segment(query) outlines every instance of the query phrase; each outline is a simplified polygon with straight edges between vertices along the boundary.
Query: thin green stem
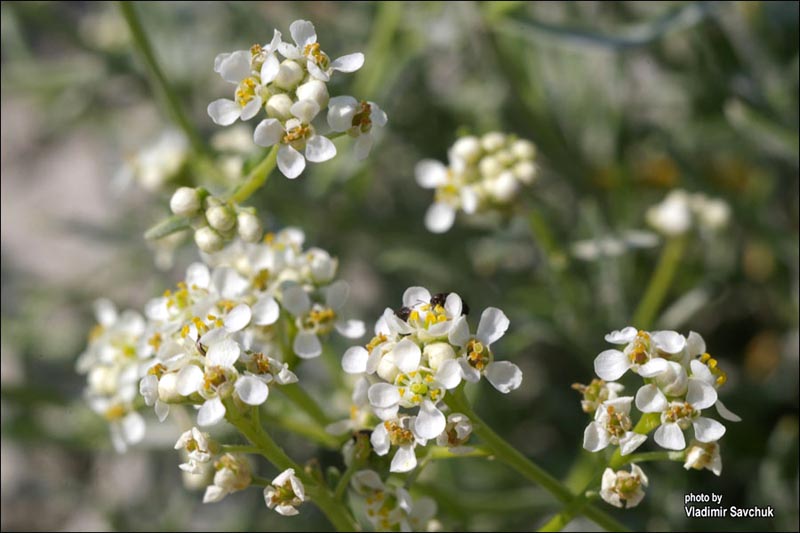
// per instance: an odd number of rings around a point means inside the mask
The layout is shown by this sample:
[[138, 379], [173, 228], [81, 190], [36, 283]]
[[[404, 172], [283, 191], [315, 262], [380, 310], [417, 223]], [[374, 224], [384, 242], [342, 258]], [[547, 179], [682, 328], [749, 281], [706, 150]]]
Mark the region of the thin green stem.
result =
[[685, 458], [685, 454], [682, 450], [678, 452], [644, 452], [625, 456], [621, 466], [629, 464], [636, 464], [644, 462], [663, 461], [669, 461], [682, 462]]
[[[452, 393], [445, 396], [445, 402], [453, 411], [463, 413], [472, 421], [474, 433], [482, 439], [486, 447], [492, 450], [496, 457], [530, 480], [536, 483], [549, 492], [557, 499], [565, 504], [571, 502], [576, 496], [558, 480], [534, 463], [496, 433], [472, 410], [464, 394], [463, 385]], [[587, 505], [582, 513], [608, 531], [626, 531], [625, 527], [603, 511]]]
[[222, 452], [231, 453], [259, 454], [260, 450], [255, 446], [243, 445], [222, 445], [221, 448]]
[[230, 194], [230, 200], [237, 203], [241, 203], [246, 200], [261, 187], [262, 187], [275, 167], [277, 162], [277, 156], [280, 145], [274, 145], [267, 154], [257, 166], [253, 168], [243, 182], [236, 187]]
[[271, 480], [258, 476], [252, 475], [251, 478], [251, 485], [257, 486], [266, 487], [272, 484]]
[[304, 389], [295, 383], [282, 386], [277, 389], [289, 399], [293, 403], [300, 408], [307, 414], [318, 424], [322, 426], [323, 428], [332, 422], [330, 418], [325, 413], [317, 401]]
[[155, 89], [160, 95], [173, 119], [184, 132], [196, 153], [207, 153], [207, 149], [196, 130], [187, 117], [176, 94], [164, 74], [162, 70], [132, 2], [122, 0], [118, 5], [130, 31], [133, 42], [144, 60], [151, 75], [151, 82]]
[[310, 499], [316, 504], [338, 531], [358, 531], [358, 525], [346, 509], [335, 499], [326, 486], [319, 485], [302, 467], [289, 457], [286, 453], [264, 430], [258, 421], [258, 408], [252, 409], [249, 417], [241, 411], [232, 399], [228, 399], [225, 403], [226, 407], [226, 419], [235, 427], [257, 448], [259, 453], [278, 469], [282, 471], [290, 468], [294, 469], [296, 475], [303, 483]]
[[643, 296], [633, 316], [632, 322], [638, 329], [650, 329], [677, 271], [687, 243], [687, 238], [683, 236], [678, 236], [669, 239], [665, 244], [658, 262]]

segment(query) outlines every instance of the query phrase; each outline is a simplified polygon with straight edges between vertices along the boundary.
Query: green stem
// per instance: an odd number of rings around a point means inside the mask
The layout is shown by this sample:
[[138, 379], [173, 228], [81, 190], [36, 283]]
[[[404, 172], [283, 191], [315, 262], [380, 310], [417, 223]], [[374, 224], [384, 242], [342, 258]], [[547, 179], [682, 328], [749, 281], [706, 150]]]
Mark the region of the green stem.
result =
[[399, 2], [381, 2], [376, 6], [378, 11], [371, 33], [370, 39], [366, 49], [366, 57], [370, 60], [359, 72], [354, 83], [355, 94], [370, 95], [374, 93], [378, 84], [385, 79], [386, 68], [394, 62], [385, 60], [385, 58], [392, 57], [391, 51], [392, 45], [395, 41], [395, 34], [403, 15], [403, 4]]
[[685, 460], [685, 455], [683, 451], [677, 452], [646, 452], [625, 456], [620, 466], [645, 462], [662, 461], [672, 461], [681, 462]]
[[307, 414], [318, 424], [324, 427], [331, 423], [330, 418], [325, 413], [322, 408], [308, 392], [297, 384], [295, 383], [282, 386], [277, 389], [288, 398], [293, 403], [300, 408]]
[[311, 477], [306, 473], [302, 467], [291, 459], [285, 452], [264, 430], [258, 421], [258, 408], [253, 408], [251, 417], [247, 417], [237, 406], [231, 398], [225, 402], [226, 408], [226, 419], [244, 435], [273, 466], [282, 471], [290, 468], [294, 469], [295, 474], [303, 483], [309, 497], [316, 504], [338, 531], [358, 531], [358, 525], [343, 505], [334, 499], [327, 487], [321, 486]]
[[669, 239], [663, 249], [657, 265], [652, 275], [646, 290], [633, 316], [632, 324], [641, 329], [649, 329], [651, 326], [676, 273], [688, 241], [685, 236], [678, 236]]
[[[472, 421], [474, 433], [483, 440], [486, 447], [492, 450], [496, 457], [530, 480], [536, 483], [552, 494], [555, 498], [564, 503], [572, 502], [575, 496], [571, 491], [561, 484], [559, 480], [531, 461], [496, 433], [483, 421], [474, 412], [464, 394], [463, 385], [450, 394], [445, 395], [445, 403], [455, 412], [460, 412], [464, 414]], [[586, 516], [608, 531], [626, 531], [625, 527], [603, 511], [588, 505], [583, 512]]]
[[158, 62], [149, 40], [134, 7], [133, 2], [121, 1], [118, 5], [130, 31], [134, 44], [140, 53], [146, 64], [151, 75], [151, 83], [160, 94], [174, 120], [184, 132], [196, 152], [202, 154], [208, 152], [198, 133], [188, 119], [176, 94], [168, 82]]
[[230, 194], [230, 200], [237, 203], [241, 203], [246, 200], [261, 187], [262, 187], [275, 167], [277, 162], [277, 156], [280, 145], [275, 145], [258, 165], [251, 170], [244, 182], [238, 185]]
[[222, 445], [221, 448], [222, 452], [229, 453], [259, 454], [260, 450], [255, 446], [243, 445]]

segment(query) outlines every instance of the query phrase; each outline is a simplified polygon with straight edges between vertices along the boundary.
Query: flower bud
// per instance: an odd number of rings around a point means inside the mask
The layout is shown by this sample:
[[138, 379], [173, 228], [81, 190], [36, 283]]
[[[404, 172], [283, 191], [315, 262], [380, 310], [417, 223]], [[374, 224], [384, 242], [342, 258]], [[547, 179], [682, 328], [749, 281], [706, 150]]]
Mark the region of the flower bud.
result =
[[491, 156], [487, 156], [480, 160], [479, 165], [479, 170], [485, 179], [489, 179], [497, 177], [504, 169], [503, 165], [501, 164], [499, 160]]
[[498, 150], [502, 148], [505, 143], [505, 135], [501, 133], [497, 132], [491, 132], [484, 135], [481, 139], [481, 144], [484, 150], [488, 152], [493, 152]]
[[228, 206], [219, 205], [207, 209], [205, 214], [209, 224], [213, 228], [221, 232], [226, 232], [232, 229], [236, 223], [236, 218], [232, 210]]
[[269, 98], [266, 105], [266, 112], [271, 118], [275, 118], [281, 121], [285, 121], [292, 117], [290, 110], [293, 103], [290, 97], [286, 94], [276, 94]]
[[429, 344], [424, 348], [423, 355], [428, 359], [428, 365], [434, 373], [435, 373], [444, 361], [455, 358], [455, 352], [450, 344], [445, 342], [438, 342], [436, 343]]
[[503, 203], [511, 201], [515, 196], [519, 189], [519, 183], [515, 178], [512, 173], [507, 171], [502, 173], [496, 178], [486, 183], [486, 187], [487, 191], [492, 198], [498, 202]]
[[537, 172], [536, 170], [536, 166], [530, 161], [525, 160], [518, 163], [513, 167], [513, 172], [516, 178], [521, 182], [525, 184], [530, 184], [535, 180]]
[[307, 255], [312, 278], [319, 283], [329, 283], [335, 275], [338, 265], [338, 260], [331, 257], [327, 251], [317, 248], [312, 248], [308, 250]]
[[286, 59], [282, 62], [277, 75], [273, 83], [278, 87], [285, 90], [289, 90], [294, 88], [300, 83], [304, 76], [303, 67], [295, 61]]
[[204, 252], [211, 253], [218, 251], [224, 246], [224, 241], [218, 232], [212, 228], [207, 226], [205, 226], [196, 230], [194, 234], [194, 239], [199, 249]]
[[242, 239], [247, 242], [256, 242], [261, 238], [263, 231], [258, 217], [251, 213], [245, 211], [238, 213], [237, 220], [237, 231]]
[[531, 160], [535, 157], [536, 151], [535, 145], [530, 141], [523, 139], [517, 139], [511, 146], [511, 152], [518, 160]]
[[473, 136], [466, 136], [457, 140], [452, 147], [452, 153], [454, 156], [463, 160], [469, 164], [475, 163], [481, 154], [481, 144], [478, 138]]
[[201, 204], [201, 198], [196, 189], [188, 187], [179, 187], [173, 194], [170, 201], [170, 209], [175, 215], [182, 216], [191, 216], [195, 214], [200, 210]]
[[313, 79], [301, 85], [297, 88], [296, 93], [298, 100], [303, 100], [305, 99], [315, 101], [319, 106], [321, 110], [327, 107], [329, 100], [329, 95], [326, 84], [319, 80]]

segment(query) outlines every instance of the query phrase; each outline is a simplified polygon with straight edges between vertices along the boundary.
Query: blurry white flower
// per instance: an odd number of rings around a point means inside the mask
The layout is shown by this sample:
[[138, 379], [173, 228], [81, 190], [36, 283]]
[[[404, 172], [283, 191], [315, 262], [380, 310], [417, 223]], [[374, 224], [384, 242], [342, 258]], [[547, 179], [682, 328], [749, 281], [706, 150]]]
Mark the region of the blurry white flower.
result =
[[608, 383], [600, 379], [593, 379], [589, 385], [583, 385], [579, 383], [572, 384], [572, 388], [580, 392], [583, 396], [581, 402], [581, 406], [584, 412], [590, 414], [594, 414], [600, 405], [609, 400], [614, 400], [625, 387], [621, 384], [613, 382]]
[[201, 474], [203, 471], [203, 464], [210, 462], [215, 453], [216, 444], [212, 442], [208, 433], [201, 432], [197, 427], [192, 427], [191, 429], [184, 432], [175, 444], [174, 449], [179, 450], [184, 449], [188, 455], [187, 462], [180, 464], [179, 468], [184, 471], [194, 474]]
[[675, 236], [685, 233], [694, 225], [708, 232], [718, 231], [726, 226], [730, 217], [730, 207], [723, 199], [711, 198], [701, 193], [690, 194], [680, 188], [670, 192], [662, 202], [649, 208], [646, 214], [647, 222], [655, 229], [666, 236]]
[[203, 503], [212, 503], [220, 501], [226, 496], [231, 493], [245, 489], [251, 484], [252, 478], [250, 465], [245, 456], [227, 453], [217, 460], [214, 465], [216, 471], [213, 479], [213, 484], [207, 487], [203, 499]]
[[637, 506], [645, 496], [644, 490], [648, 485], [648, 478], [637, 464], [632, 464], [630, 473], [622, 470], [615, 472], [608, 467], [604, 472], [602, 478], [600, 494], [601, 498], [608, 503], [616, 507], [623, 508], [631, 508]]
[[182, 133], [172, 130], [168, 130], [163, 133], [153, 142], [129, 158], [115, 177], [115, 188], [124, 190], [130, 182], [136, 181], [144, 190], [151, 192], [161, 191], [170, 182], [176, 179], [180, 174], [189, 158], [189, 143], [187, 139]]
[[405, 489], [384, 484], [380, 477], [374, 470], [362, 470], [355, 473], [351, 480], [351, 485], [357, 494], [365, 498], [367, 517], [376, 531], [431, 531], [436, 511], [436, 504], [431, 498], [421, 498], [415, 501]]
[[305, 500], [305, 491], [303, 483], [295, 475], [294, 470], [290, 468], [280, 473], [277, 477], [273, 479], [272, 484], [264, 489], [264, 498], [267, 506], [284, 516], [293, 516], [298, 514], [296, 507], [302, 504]]
[[712, 471], [715, 475], [720, 476], [722, 471], [722, 466], [721, 457], [719, 451], [719, 445], [716, 441], [707, 443], [703, 443], [694, 439], [690, 444], [686, 451], [686, 458], [683, 466], [687, 470], [691, 468], [697, 470], [706, 469]]

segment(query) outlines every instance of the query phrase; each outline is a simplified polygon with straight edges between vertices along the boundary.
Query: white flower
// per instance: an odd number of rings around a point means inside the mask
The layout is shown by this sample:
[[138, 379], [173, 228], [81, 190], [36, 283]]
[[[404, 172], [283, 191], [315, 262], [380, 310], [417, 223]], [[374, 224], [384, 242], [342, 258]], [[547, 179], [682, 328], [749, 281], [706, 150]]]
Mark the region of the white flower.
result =
[[715, 475], [720, 476], [722, 471], [722, 466], [721, 457], [719, 451], [719, 444], [716, 442], [703, 443], [693, 439], [686, 451], [686, 458], [684, 463], [684, 467], [687, 471], [691, 468], [697, 470], [707, 469], [713, 472]]
[[199, 474], [203, 472], [203, 465], [210, 462], [215, 453], [213, 450], [216, 446], [210, 438], [208, 433], [201, 432], [198, 428], [194, 427], [183, 433], [175, 444], [174, 449], [178, 450], [182, 449], [186, 451], [188, 455], [187, 462], [180, 464], [179, 468], [184, 471], [194, 474]]
[[714, 404], [716, 400], [716, 393], [709, 394], [708, 389], [690, 384], [685, 401], [673, 401], [669, 403], [661, 414], [661, 425], [655, 430], [654, 439], [661, 447], [672, 450], [682, 450], [686, 447], [686, 443], [683, 431], [691, 426], [694, 430], [695, 437], [699, 442], [707, 443], [719, 440], [726, 432], [725, 426], [715, 420], [701, 416], [701, 410]]
[[692, 219], [692, 215], [689, 203], [689, 198], [685, 191], [681, 190], [675, 190], [670, 193], [661, 203], [649, 208], [646, 214], [647, 222], [655, 229], [661, 233], [670, 236], [674, 236], [682, 234], [688, 231], [691, 227]]
[[244, 456], [225, 453], [214, 465], [216, 470], [213, 480], [213, 484], [207, 487], [203, 499], [203, 503], [212, 503], [220, 501], [230, 493], [242, 490], [248, 487], [252, 481], [251, 468], [249, 463]]
[[265, 86], [273, 81], [277, 75], [279, 67], [277, 58], [274, 53], [278, 48], [281, 42], [281, 33], [275, 30], [272, 42], [264, 47], [256, 45], [250, 50], [241, 50], [230, 53], [219, 54], [215, 59], [214, 69], [224, 80], [237, 86], [234, 100], [224, 99], [219, 99], [209, 104], [207, 110], [208, 114], [217, 125], [228, 126], [240, 118], [245, 121], [254, 117], [263, 107], [265, 98], [269, 93]]
[[367, 517], [370, 522], [377, 531], [429, 531], [436, 511], [436, 504], [431, 498], [421, 498], [415, 501], [405, 489], [385, 485], [378, 474], [371, 470], [362, 470], [355, 473], [351, 480], [351, 484], [355, 491], [365, 498]]
[[414, 449], [417, 445], [425, 446], [427, 439], [420, 438], [414, 430], [415, 422], [415, 417], [404, 416], [393, 420], [387, 420], [378, 424], [373, 431], [370, 437], [370, 441], [376, 454], [380, 456], [388, 454], [392, 445], [398, 448], [391, 462], [390, 471], [399, 473], [411, 471], [416, 467], [417, 461]]
[[364, 58], [363, 53], [355, 53], [339, 57], [332, 61], [321, 49], [318, 43], [315, 28], [311, 22], [303, 20], [296, 20], [290, 26], [290, 33], [296, 45], [285, 43], [280, 44], [280, 53], [288, 59], [295, 60], [305, 59], [308, 72], [315, 78], [325, 82], [329, 81], [332, 72], [337, 71], [349, 73], [359, 70], [363, 66]]
[[495, 389], [503, 393], [508, 393], [518, 388], [522, 381], [522, 373], [518, 366], [508, 361], [495, 361], [491, 349], [491, 345], [503, 336], [508, 328], [510, 321], [500, 309], [491, 307], [483, 310], [476, 334], [472, 337], [464, 315], [456, 320], [448, 335], [449, 342], [461, 348], [460, 356], [458, 360], [464, 379], [471, 382], [478, 382], [482, 373]]
[[[263, 120], [256, 128], [254, 135], [254, 140], [257, 145], [267, 147], [280, 144], [277, 159], [277, 163], [280, 170], [287, 178], [294, 179], [302, 173], [306, 165], [305, 160], [317, 163], [323, 162], [333, 158], [336, 154], [336, 147], [327, 137], [317, 134], [315, 128], [310, 123], [320, 110], [319, 104], [313, 100], [300, 100], [291, 105], [290, 111], [293, 117], [283, 124], [278, 119], [272, 118]], [[304, 155], [299, 151], [304, 149]]]
[[645, 442], [646, 436], [632, 431], [633, 425], [630, 418], [630, 409], [633, 398], [629, 396], [606, 401], [595, 411], [595, 420], [588, 425], [584, 433], [583, 447], [588, 451], [595, 452], [605, 449], [609, 444], [620, 446], [620, 454], [625, 455], [630, 454]]
[[615, 382], [608, 382], [598, 379], [593, 379], [589, 385], [584, 385], [577, 383], [573, 384], [572, 388], [580, 392], [583, 396], [581, 403], [582, 408], [585, 413], [594, 414], [604, 401], [616, 399], [625, 386]]
[[637, 464], [632, 464], [630, 473], [620, 470], [615, 473], [612, 469], [608, 468], [603, 473], [601, 485], [600, 495], [603, 500], [612, 505], [621, 508], [631, 508], [637, 506], [645, 496], [644, 488], [648, 486], [648, 478]]
[[675, 331], [660, 331], [651, 333], [643, 331], [638, 331], [632, 327], [627, 327], [620, 331], [615, 331], [605, 336], [607, 342], [626, 345], [624, 350], [611, 349], [600, 353], [594, 361], [595, 372], [602, 379], [608, 381], [616, 381], [630, 369], [643, 377], [649, 378], [664, 372], [668, 367], [666, 358], [682, 353], [686, 345], [686, 339]]
[[452, 453], [467, 453], [473, 449], [464, 445], [468, 442], [473, 429], [472, 423], [466, 415], [459, 413], [452, 413], [447, 416], [447, 423], [445, 429], [436, 439], [437, 445], [449, 447]]
[[181, 133], [173, 130], [167, 130], [158, 137], [155, 142], [147, 146], [134, 155], [128, 158], [126, 162], [114, 177], [115, 189], [124, 190], [132, 181], [136, 181], [145, 191], [154, 192], [163, 190], [167, 184], [177, 179], [188, 160], [190, 151], [188, 139]]
[[188, 365], [180, 370], [178, 377], [177, 389], [182, 395], [187, 396], [197, 393], [205, 399], [198, 412], [197, 423], [201, 426], [209, 426], [217, 424], [225, 417], [226, 409], [222, 399], [232, 395], [234, 385], [238, 377], [238, 372], [234, 366], [239, 357], [241, 351], [238, 343], [228, 338], [223, 338], [209, 345], [204, 361], [204, 370], [195, 365]]
[[170, 208], [173, 213], [180, 216], [190, 216], [195, 214], [200, 210], [201, 204], [201, 198], [196, 189], [189, 187], [180, 187], [173, 194], [170, 201]]
[[384, 127], [387, 121], [387, 116], [374, 102], [366, 101], [358, 101], [351, 96], [338, 96], [330, 99], [327, 120], [331, 129], [336, 132], [346, 132], [352, 137], [356, 137], [355, 150], [357, 159], [365, 159], [368, 155], [374, 142], [375, 126], [379, 128]]
[[264, 489], [264, 498], [267, 506], [284, 516], [293, 516], [298, 514], [296, 507], [302, 504], [306, 500], [304, 486], [300, 479], [295, 475], [294, 469], [291, 468], [284, 471], [274, 478], [271, 484]]

